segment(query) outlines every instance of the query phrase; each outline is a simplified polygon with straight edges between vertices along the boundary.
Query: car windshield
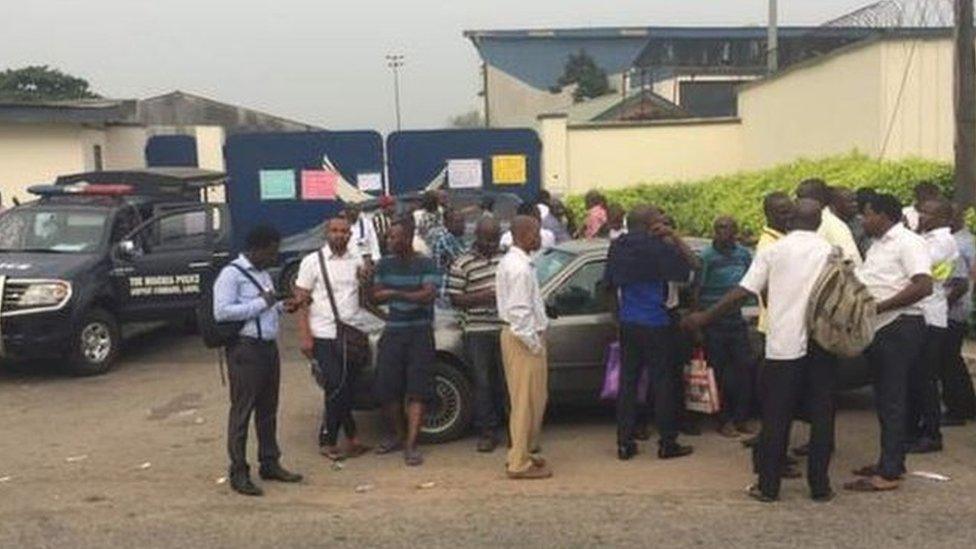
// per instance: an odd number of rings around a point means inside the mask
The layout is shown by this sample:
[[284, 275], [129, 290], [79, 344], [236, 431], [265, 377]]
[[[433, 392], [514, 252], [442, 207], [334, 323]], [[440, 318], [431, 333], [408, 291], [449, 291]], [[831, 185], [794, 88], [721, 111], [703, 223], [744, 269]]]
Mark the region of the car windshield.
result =
[[540, 286], [543, 286], [566, 267], [576, 256], [575, 254], [561, 250], [551, 249], [544, 253], [536, 261], [536, 272], [538, 280]]
[[64, 209], [50, 210], [27, 208], [10, 210], [0, 216], [0, 251], [79, 253], [91, 252], [101, 245], [106, 227], [106, 223], [108, 216], [106, 212]]

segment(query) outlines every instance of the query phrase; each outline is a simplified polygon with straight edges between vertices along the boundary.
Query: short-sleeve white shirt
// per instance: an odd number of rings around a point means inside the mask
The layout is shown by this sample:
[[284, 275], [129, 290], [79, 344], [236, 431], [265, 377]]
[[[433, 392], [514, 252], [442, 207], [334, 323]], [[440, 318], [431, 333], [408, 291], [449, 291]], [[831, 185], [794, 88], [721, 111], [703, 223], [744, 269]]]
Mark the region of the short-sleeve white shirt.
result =
[[932, 263], [933, 289], [932, 294], [923, 300], [922, 304], [925, 320], [927, 325], [939, 328], [948, 328], [948, 306], [945, 282], [951, 276], [954, 264], [959, 257], [959, 250], [957, 242], [949, 228], [940, 228], [928, 232], [922, 235], [926, 245]]
[[[327, 245], [322, 248], [325, 258], [329, 279], [333, 289], [341, 321], [355, 325], [360, 320], [361, 310], [359, 295], [359, 283], [356, 271], [364, 265], [363, 259], [348, 250], [343, 256], [336, 256]], [[328, 292], [321, 274], [321, 270], [317, 253], [312, 252], [301, 261], [295, 285], [300, 288], [311, 292], [312, 302], [309, 308], [309, 322], [313, 337], [320, 339], [335, 339], [337, 335], [335, 317], [329, 301]]]
[[[875, 240], [869, 249], [864, 264], [856, 270], [858, 276], [878, 303], [896, 295], [909, 285], [914, 276], [931, 274], [931, 260], [922, 237], [912, 232], [899, 222], [883, 236]], [[879, 314], [877, 328], [881, 329], [897, 319], [900, 315], [923, 316], [922, 301], [911, 305]]]
[[758, 295], [767, 290], [766, 357], [773, 360], [794, 360], [804, 357], [808, 351], [808, 327], [806, 321], [807, 308], [813, 288], [823, 271], [833, 249], [823, 237], [812, 231], [793, 231], [771, 245], [758, 251], [748, 271], [740, 282], [740, 286], [752, 293]]

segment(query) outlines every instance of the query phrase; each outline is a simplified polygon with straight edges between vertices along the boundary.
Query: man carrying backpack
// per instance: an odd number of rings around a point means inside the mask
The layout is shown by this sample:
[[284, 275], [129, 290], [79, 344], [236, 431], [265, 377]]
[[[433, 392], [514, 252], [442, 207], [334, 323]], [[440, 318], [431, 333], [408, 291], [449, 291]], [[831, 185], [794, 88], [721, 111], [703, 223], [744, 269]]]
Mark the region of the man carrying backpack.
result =
[[266, 269], [276, 263], [281, 237], [272, 227], [258, 226], [246, 236], [246, 251], [224, 268], [216, 279], [213, 290], [213, 318], [218, 323], [242, 323], [236, 338], [226, 347], [231, 404], [228, 425], [229, 478], [232, 489], [243, 495], [260, 496], [264, 492], [251, 482], [246, 456], [248, 425], [253, 411], [258, 440], [259, 474], [264, 480], [294, 483], [301, 481], [303, 476], [286, 471], [279, 463], [280, 453], [276, 438], [276, 432], [280, 371], [279, 353], [276, 343], [283, 306], [277, 299], [272, 278]]
[[862, 478], [845, 484], [845, 489], [862, 492], [875, 492], [897, 489], [905, 472], [905, 443], [907, 387], [910, 368], [921, 356], [926, 332], [922, 302], [932, 291], [931, 262], [924, 239], [901, 224], [902, 208], [898, 199], [889, 194], [876, 194], [867, 197], [863, 211], [865, 231], [875, 240], [868, 252], [865, 262], [857, 271], [858, 276], [877, 301], [877, 327], [875, 336], [867, 355], [874, 373], [875, 398], [881, 429], [881, 453], [877, 462], [855, 470], [854, 474]]
[[833, 249], [817, 232], [821, 219], [821, 203], [810, 199], [799, 199], [796, 204], [793, 230], [775, 243], [758, 252], [748, 271], [739, 283], [707, 311], [690, 315], [681, 323], [686, 330], [700, 329], [721, 318], [751, 295], [767, 294], [768, 316], [766, 336], [766, 364], [761, 375], [762, 429], [760, 435], [758, 457], [759, 483], [749, 488], [749, 495], [759, 501], [770, 502], [777, 500], [786, 461], [790, 428], [797, 403], [802, 396], [808, 400], [811, 428], [808, 479], [812, 500], [829, 501], [833, 496], [828, 471], [834, 436], [833, 390], [835, 373], [831, 357], [809, 338], [808, 307], [813, 291], [826, 267]]

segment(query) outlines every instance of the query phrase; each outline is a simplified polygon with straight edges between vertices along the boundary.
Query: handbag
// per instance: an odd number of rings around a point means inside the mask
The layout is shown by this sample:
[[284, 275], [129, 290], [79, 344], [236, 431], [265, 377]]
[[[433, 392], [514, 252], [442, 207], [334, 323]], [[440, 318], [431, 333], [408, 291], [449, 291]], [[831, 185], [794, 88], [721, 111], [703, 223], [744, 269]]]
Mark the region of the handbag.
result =
[[[602, 400], [615, 400], [618, 398], [620, 389], [621, 355], [620, 344], [616, 341], [609, 344], [607, 351], [606, 367], [605, 372], [604, 381], [600, 396]], [[649, 385], [648, 372], [647, 368], [643, 368], [638, 383], [638, 390], [637, 399], [639, 403], [645, 403], [647, 400], [647, 394]]]
[[708, 365], [703, 348], [696, 348], [693, 353], [692, 359], [684, 368], [685, 406], [687, 410], [711, 415], [720, 411], [721, 407], [718, 387], [714, 371], [715, 370]]
[[346, 365], [353, 367], [362, 367], [368, 365], [371, 359], [371, 352], [368, 334], [361, 330], [345, 322], [340, 318], [332, 287], [326, 266], [324, 254], [320, 249], [317, 253], [321, 272], [335, 320], [336, 326], [336, 338], [340, 345]]

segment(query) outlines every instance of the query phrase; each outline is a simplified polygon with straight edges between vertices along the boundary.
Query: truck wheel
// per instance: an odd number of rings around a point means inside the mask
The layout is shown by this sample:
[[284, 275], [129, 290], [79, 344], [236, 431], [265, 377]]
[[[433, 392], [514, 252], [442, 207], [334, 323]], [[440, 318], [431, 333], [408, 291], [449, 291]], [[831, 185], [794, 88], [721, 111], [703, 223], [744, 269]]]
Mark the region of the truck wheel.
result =
[[95, 308], [87, 313], [75, 334], [70, 365], [71, 373], [81, 376], [86, 376], [103, 374], [110, 369], [118, 353], [121, 341], [119, 327], [113, 315], [103, 309]]
[[474, 401], [471, 383], [458, 368], [438, 360], [432, 368], [433, 386], [434, 384], [433, 397], [429, 404], [419, 437], [422, 443], [443, 443], [458, 439], [465, 435], [469, 430], [473, 414]]

